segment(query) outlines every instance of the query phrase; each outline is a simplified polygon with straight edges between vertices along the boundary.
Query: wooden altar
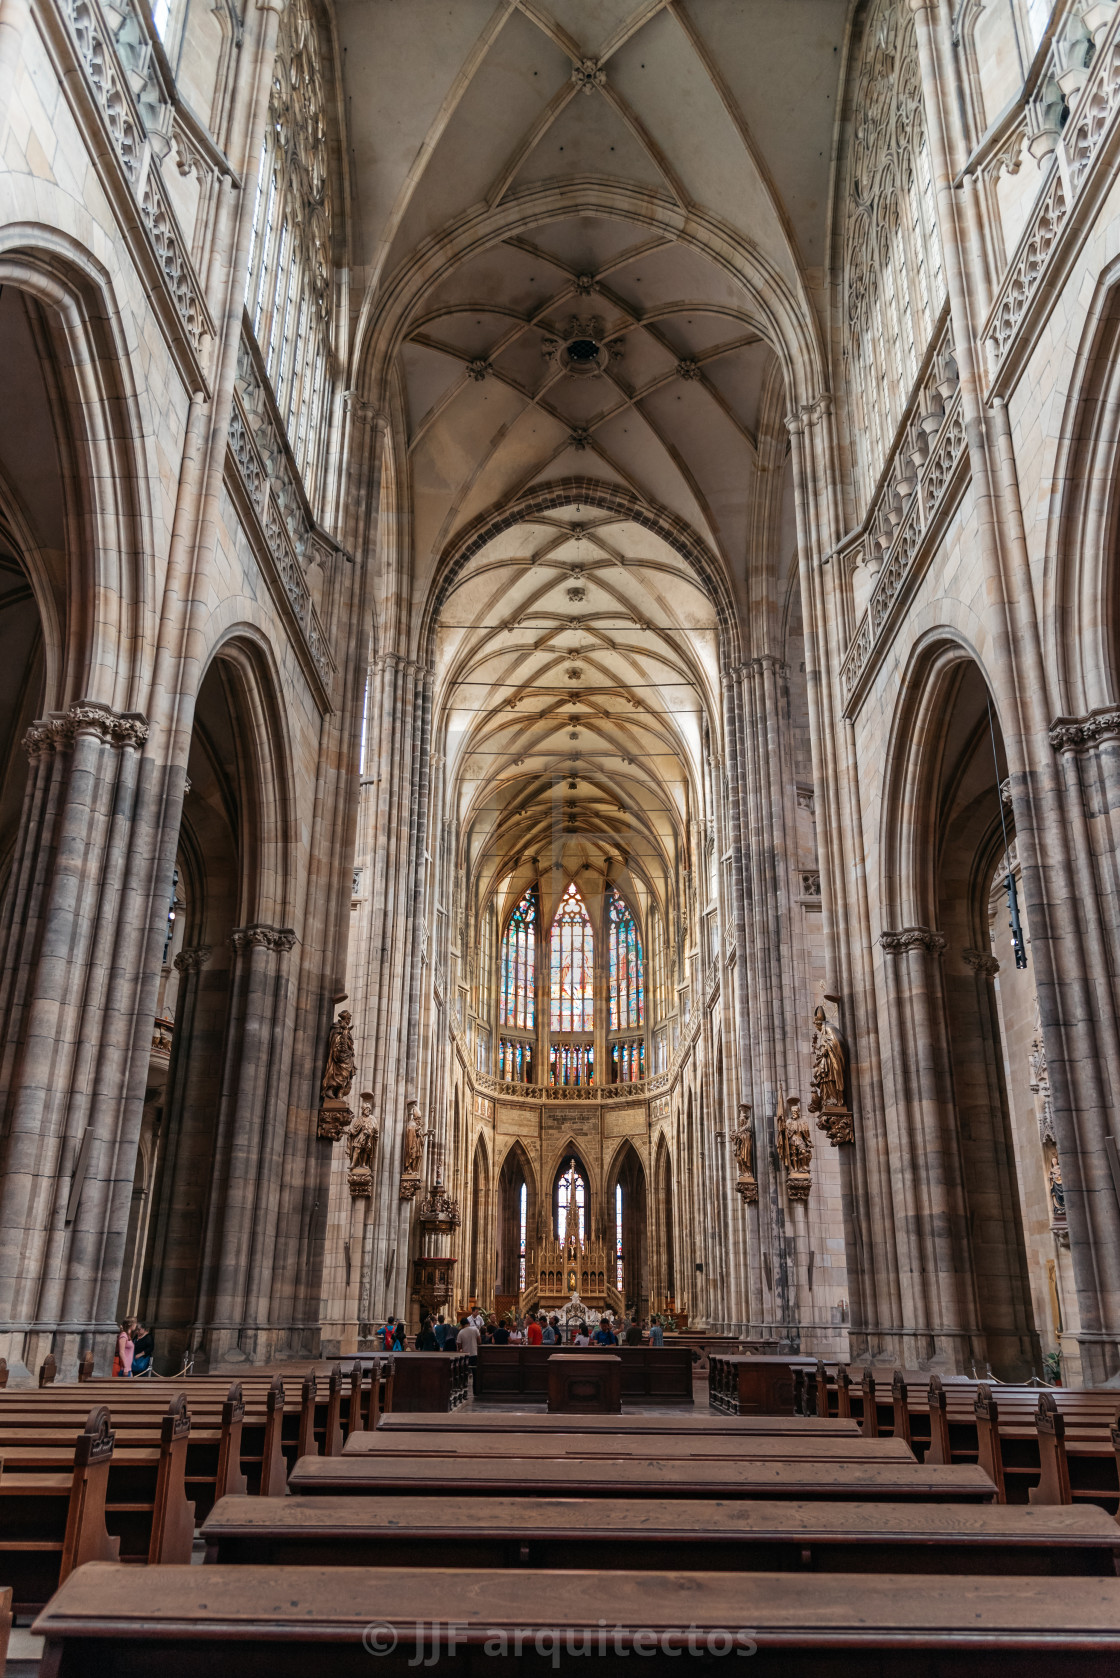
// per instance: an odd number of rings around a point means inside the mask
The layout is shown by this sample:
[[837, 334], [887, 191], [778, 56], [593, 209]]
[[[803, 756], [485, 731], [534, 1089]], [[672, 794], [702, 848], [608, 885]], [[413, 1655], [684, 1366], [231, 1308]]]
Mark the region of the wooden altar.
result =
[[538, 1308], [548, 1312], [567, 1304], [573, 1294], [578, 1293], [583, 1303], [600, 1311], [618, 1297], [614, 1282], [615, 1253], [607, 1243], [573, 1238], [561, 1241], [554, 1239], [537, 1244], [529, 1274], [537, 1280]]

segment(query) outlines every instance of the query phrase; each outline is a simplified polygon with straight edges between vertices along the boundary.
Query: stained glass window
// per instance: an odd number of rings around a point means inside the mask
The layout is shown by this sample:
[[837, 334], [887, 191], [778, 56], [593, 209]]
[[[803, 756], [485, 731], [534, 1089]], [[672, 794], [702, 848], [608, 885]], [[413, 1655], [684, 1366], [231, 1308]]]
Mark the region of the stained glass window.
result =
[[623, 1288], [623, 1219], [622, 1208], [623, 1192], [621, 1183], [616, 1185], [615, 1202], [616, 1248], [616, 1286], [621, 1294]]
[[633, 916], [621, 896], [612, 888], [608, 895], [609, 913], [609, 971], [610, 1031], [624, 1030], [641, 1026], [643, 1018], [643, 966], [641, 946]]
[[550, 1081], [553, 1086], [577, 1086], [588, 1085], [594, 1082], [594, 1050], [591, 1044], [579, 1044], [561, 1043], [552, 1045], [550, 1049]]
[[524, 1293], [526, 1286], [526, 1242], [527, 1220], [527, 1185], [522, 1183], [520, 1194], [520, 1234], [519, 1257], [519, 1292]]
[[578, 1236], [581, 1246], [585, 1240], [586, 1187], [574, 1157], [568, 1161], [557, 1187], [557, 1234], [559, 1242], [564, 1242], [569, 1235]]
[[645, 1077], [645, 1046], [644, 1039], [626, 1039], [611, 1043], [611, 1083], [627, 1083], [639, 1081]]
[[533, 1030], [535, 1025], [535, 971], [537, 916], [537, 894], [535, 887], [527, 892], [510, 917], [502, 946], [500, 1024], [522, 1030]]
[[533, 1079], [533, 1045], [523, 1040], [501, 1037], [499, 1041], [499, 1064], [498, 1075], [503, 1081], [532, 1083]]
[[593, 988], [594, 946], [591, 923], [581, 896], [573, 880], [565, 892], [553, 923], [551, 935], [551, 1028], [555, 1031], [589, 1032], [594, 1029]]

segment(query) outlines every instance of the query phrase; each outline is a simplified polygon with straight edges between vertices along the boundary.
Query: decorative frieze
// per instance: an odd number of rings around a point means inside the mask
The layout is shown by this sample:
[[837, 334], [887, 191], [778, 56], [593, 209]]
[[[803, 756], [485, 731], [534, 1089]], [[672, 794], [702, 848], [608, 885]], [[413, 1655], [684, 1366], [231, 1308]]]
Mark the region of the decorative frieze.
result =
[[920, 949], [928, 954], [942, 954], [947, 947], [947, 938], [941, 932], [921, 927], [910, 927], [895, 931], [882, 931], [877, 942], [886, 954], [904, 954]]
[[1091, 712], [1082, 717], [1059, 717], [1050, 727], [1049, 738], [1052, 748], [1058, 752], [1079, 752], [1096, 746], [1106, 740], [1120, 739], [1120, 710], [1112, 707], [1106, 707]]
[[[119, 55], [115, 39], [96, 0], [63, 0], [62, 11], [94, 101], [100, 112], [114, 152], [136, 200], [140, 216], [192, 350], [198, 355], [204, 338], [214, 335], [200, 282], [189, 255], [189, 249], [162, 184], [154, 147], [163, 155], [171, 143], [154, 124], [145, 124], [129, 77]], [[142, 91], [150, 78], [134, 71]]]
[[1074, 238], [1081, 219], [1071, 215], [1076, 200], [1083, 196], [1115, 130], [1120, 108], [1120, 9], [1102, 15], [1093, 33], [1094, 46], [1087, 69], [1080, 64], [1070, 80], [1070, 65], [1059, 67], [1062, 43], [1056, 41], [1054, 67], [1070, 110], [1067, 122], [1061, 123], [1062, 100], [1053, 75], [1043, 76], [1040, 85], [1056, 93], [1050, 104], [1055, 113], [1050, 125], [1034, 116], [1035, 134], [1029, 143], [1041, 160], [1053, 153], [1049, 174], [997, 293], [983, 332], [992, 377], [999, 372], [1035, 298], [1044, 292], [1047, 274], [1068, 241], [1063, 235], [1068, 225]]

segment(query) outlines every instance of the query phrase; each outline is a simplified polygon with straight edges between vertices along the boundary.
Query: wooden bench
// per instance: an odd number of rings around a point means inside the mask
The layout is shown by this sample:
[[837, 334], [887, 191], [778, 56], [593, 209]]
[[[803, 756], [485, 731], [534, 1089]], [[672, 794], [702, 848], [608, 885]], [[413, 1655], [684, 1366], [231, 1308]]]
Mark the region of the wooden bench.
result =
[[[247, 1488], [268, 1495], [282, 1495], [286, 1482], [286, 1467], [281, 1445], [284, 1400], [282, 1384], [277, 1380], [254, 1399], [248, 1420], [242, 1384], [222, 1384], [205, 1396], [192, 1391], [192, 1428], [187, 1450], [186, 1484], [201, 1519], [218, 1497]], [[66, 1444], [88, 1411], [89, 1397], [102, 1394], [101, 1384], [91, 1382], [78, 1387], [52, 1389], [49, 1395], [27, 1390], [22, 1400], [10, 1392], [0, 1404], [0, 1456], [17, 1444]], [[108, 1399], [112, 1400], [117, 1447], [158, 1443], [166, 1410], [167, 1388], [159, 1385], [142, 1395], [105, 1383]], [[290, 1448], [294, 1462], [299, 1441], [293, 1437]]]
[[0, 1472], [0, 1572], [9, 1583], [8, 1607], [21, 1615], [39, 1610], [74, 1568], [88, 1561], [115, 1561], [119, 1555], [119, 1538], [109, 1536], [105, 1521], [105, 1506], [114, 1441], [108, 1412], [103, 1406], [90, 1411], [85, 1425], [70, 1450], [71, 1468], [39, 1470], [12, 1468]]
[[593, 1497], [842, 1499], [850, 1501], [995, 1501], [995, 1487], [977, 1465], [922, 1466], [913, 1461], [843, 1462], [698, 1458], [692, 1460], [517, 1458], [506, 1455], [491, 1459], [426, 1458], [344, 1455], [336, 1459], [310, 1458], [299, 1460], [288, 1479], [292, 1494], [501, 1495]]
[[470, 1395], [470, 1361], [464, 1354], [431, 1352], [396, 1352], [391, 1355], [392, 1385], [385, 1404], [395, 1411], [414, 1412], [452, 1412], [467, 1401]]
[[[693, 1353], [686, 1347], [622, 1346], [603, 1348], [564, 1348], [565, 1354], [593, 1358], [603, 1353], [621, 1358], [621, 1395], [623, 1403], [693, 1404]], [[490, 1400], [536, 1399], [543, 1405], [548, 1395], [548, 1360], [559, 1348], [542, 1344], [538, 1346], [480, 1346], [475, 1374], [475, 1395]]]
[[732, 1415], [793, 1414], [795, 1405], [795, 1372], [816, 1370], [818, 1360], [794, 1356], [714, 1355], [709, 1359], [708, 1388], [710, 1407]]
[[337, 1678], [371, 1673], [371, 1650], [391, 1648], [372, 1668], [398, 1678], [430, 1658], [433, 1614], [439, 1618], [439, 1673], [476, 1676], [488, 1658], [507, 1650], [499, 1670], [536, 1674], [614, 1669], [621, 1654], [642, 1656], [641, 1670], [676, 1678], [692, 1652], [708, 1666], [714, 1654], [753, 1653], [750, 1670], [756, 1678], [831, 1678], [858, 1671], [883, 1674], [911, 1671], [923, 1678], [1007, 1678], [1008, 1672], [1045, 1673], [1048, 1678], [1114, 1678], [1120, 1649], [1120, 1580], [1065, 1578], [1061, 1592], [1042, 1592], [1035, 1579], [961, 1576], [818, 1574], [809, 1592], [799, 1573], [613, 1572], [608, 1596], [597, 1571], [446, 1570], [437, 1575], [408, 1568], [158, 1568], [141, 1576], [116, 1566], [95, 1564], [73, 1573], [31, 1629], [46, 1640], [39, 1678], [149, 1678], [153, 1672], [184, 1678], [236, 1673], [239, 1678], [303, 1678], [317, 1666]]
[[[408, 1432], [429, 1434], [456, 1432], [464, 1434], [568, 1432], [572, 1425], [567, 1419], [538, 1412], [504, 1410], [500, 1412], [471, 1410], [451, 1416], [389, 1414], [380, 1418], [378, 1432]], [[688, 1417], [687, 1430], [690, 1435], [736, 1438], [761, 1434], [784, 1434], [814, 1437], [853, 1437], [859, 1433], [858, 1423], [850, 1418], [808, 1418], [800, 1416], [735, 1417], [699, 1414]], [[679, 1417], [624, 1412], [621, 1416], [589, 1416], [580, 1419], [580, 1433], [601, 1433], [616, 1436], [631, 1434], [642, 1437], [680, 1434], [683, 1427]]]
[[671, 1501], [652, 1512], [648, 1502], [633, 1499], [431, 1498], [295, 1497], [270, 1503], [229, 1497], [216, 1506], [202, 1528], [209, 1563], [347, 1566], [512, 1567], [757, 1571], [936, 1572], [1078, 1576], [1110, 1575], [1120, 1569], [1120, 1526], [1097, 1508], [1026, 1508], [974, 1505]]
[[858, 1435], [849, 1438], [800, 1434], [750, 1435], [738, 1438], [694, 1434], [687, 1429], [670, 1436], [605, 1435], [583, 1431], [581, 1414], [567, 1433], [525, 1433], [512, 1426], [506, 1435], [441, 1433], [432, 1437], [379, 1430], [351, 1435], [344, 1447], [343, 1456], [377, 1457], [382, 1460], [439, 1458], [496, 1462], [510, 1456], [547, 1460], [557, 1458], [591, 1458], [609, 1462], [625, 1458], [640, 1460], [701, 1460], [724, 1461], [746, 1459], [837, 1462], [854, 1461], [914, 1462], [914, 1455], [902, 1440], [890, 1438], [866, 1440]]

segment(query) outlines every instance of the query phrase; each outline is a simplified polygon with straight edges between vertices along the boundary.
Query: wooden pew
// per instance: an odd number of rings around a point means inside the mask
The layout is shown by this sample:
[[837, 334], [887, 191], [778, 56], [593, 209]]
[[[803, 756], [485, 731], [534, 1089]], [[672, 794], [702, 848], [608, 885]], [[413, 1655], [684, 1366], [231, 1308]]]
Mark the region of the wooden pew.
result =
[[[288, 1465], [282, 1448], [284, 1431], [284, 1388], [279, 1376], [263, 1379], [248, 1377], [230, 1385], [226, 1379], [195, 1378], [187, 1383], [193, 1423], [186, 1480], [202, 1516], [216, 1498], [237, 1489], [237, 1480], [244, 1477], [250, 1490], [265, 1495], [284, 1495]], [[0, 1394], [0, 1449], [16, 1429], [31, 1433], [42, 1444], [53, 1430], [70, 1434], [87, 1412], [90, 1398], [100, 1397], [112, 1404], [119, 1445], [140, 1443], [154, 1430], [157, 1440], [168, 1398], [167, 1384], [105, 1380], [68, 1387], [55, 1387], [41, 1391], [23, 1389]], [[288, 1448], [292, 1462], [298, 1451], [297, 1426], [303, 1417], [291, 1413]]]
[[91, 1411], [71, 1450], [71, 1471], [14, 1471], [8, 1463], [0, 1473], [0, 1573], [10, 1584], [8, 1607], [21, 1615], [39, 1610], [73, 1569], [89, 1561], [116, 1561], [119, 1551], [119, 1538], [109, 1536], [105, 1521], [105, 1506], [114, 1442], [108, 1409], [98, 1406]]
[[0, 1678], [3, 1678], [6, 1668], [13, 1614], [13, 1595], [11, 1586], [0, 1587]]
[[653, 1514], [647, 1502], [633, 1499], [431, 1498], [403, 1496], [387, 1500], [367, 1497], [292, 1498], [273, 1502], [229, 1497], [216, 1506], [202, 1528], [208, 1564], [264, 1565], [584, 1568], [728, 1571], [819, 1571], [1104, 1576], [1120, 1571], [1120, 1527], [1098, 1508], [1039, 1509], [974, 1505], [668, 1501]]
[[937, 1678], [1006, 1678], [1008, 1672], [1046, 1673], [1047, 1678], [1114, 1678], [1120, 1647], [1120, 1579], [1064, 1579], [1062, 1592], [1042, 1592], [1034, 1578], [819, 1573], [808, 1593], [799, 1573], [614, 1572], [606, 1603], [601, 1572], [447, 1569], [438, 1577], [408, 1568], [159, 1568], [142, 1575], [97, 1563], [72, 1575], [31, 1629], [45, 1639], [41, 1678], [149, 1678], [153, 1670], [184, 1678], [236, 1673], [239, 1678], [303, 1678], [318, 1666], [334, 1678], [369, 1677], [372, 1649], [392, 1649], [376, 1666], [397, 1678], [430, 1658], [433, 1613], [439, 1617], [439, 1673], [476, 1676], [488, 1657], [507, 1650], [499, 1670], [538, 1673], [613, 1669], [620, 1655], [640, 1654], [643, 1670], [676, 1678], [685, 1655], [750, 1654], [753, 1678], [836, 1678], [850, 1672], [937, 1674]]
[[[545, 1402], [548, 1391], [548, 1358], [559, 1351], [592, 1359], [604, 1353], [621, 1358], [622, 1401], [628, 1405], [648, 1402], [693, 1405], [693, 1352], [682, 1346], [586, 1348], [523, 1345], [515, 1346], [482, 1345], [479, 1350], [475, 1376], [475, 1393], [478, 1397], [514, 1402], [528, 1398]], [[433, 1357], [437, 1354], [416, 1354], [421, 1357]]]
[[[120, 1560], [136, 1562], [190, 1562], [194, 1530], [194, 1505], [186, 1497], [185, 1472], [191, 1421], [184, 1395], [179, 1393], [167, 1407], [151, 1445], [112, 1446], [103, 1505], [106, 1527], [120, 1545]], [[71, 1474], [78, 1475], [74, 1445], [25, 1443], [3, 1447], [4, 1472], [0, 1479], [0, 1507], [8, 1497], [40, 1502], [50, 1496], [50, 1480], [54, 1478], [58, 1492], [64, 1489]]]
[[[450, 1415], [392, 1413], [381, 1418], [377, 1431], [434, 1434], [448, 1432], [473, 1435], [487, 1433], [550, 1433], [571, 1431], [570, 1419], [542, 1412], [504, 1411], [468, 1411]], [[747, 1417], [701, 1414], [688, 1418], [687, 1433], [693, 1436], [734, 1438], [755, 1435], [783, 1435], [817, 1437], [855, 1437], [859, 1431], [858, 1424], [850, 1419], [771, 1416]], [[580, 1418], [579, 1432], [616, 1436], [629, 1434], [640, 1436], [681, 1435], [682, 1425], [677, 1417], [626, 1413], [620, 1416], [587, 1416]]]
[[710, 1407], [732, 1415], [795, 1414], [795, 1377], [798, 1372], [816, 1375], [817, 1359], [793, 1356], [714, 1355], [710, 1357], [708, 1383]]
[[844, 1499], [850, 1501], [995, 1501], [993, 1483], [975, 1464], [926, 1468], [913, 1461], [836, 1462], [747, 1459], [677, 1459], [619, 1458], [615, 1460], [498, 1457], [492, 1460], [345, 1455], [335, 1459], [301, 1458], [289, 1476], [289, 1491], [294, 1494], [374, 1494], [448, 1496], [457, 1494], [490, 1497], [506, 1495], [591, 1497]]
[[688, 1430], [651, 1439], [639, 1436], [585, 1433], [582, 1428], [565, 1433], [540, 1434], [511, 1428], [504, 1436], [489, 1434], [399, 1434], [382, 1430], [353, 1434], [346, 1442], [343, 1455], [411, 1460], [439, 1458], [498, 1462], [509, 1456], [538, 1459], [577, 1458], [611, 1462], [621, 1458], [673, 1460], [684, 1459], [725, 1461], [743, 1459], [837, 1462], [855, 1461], [914, 1462], [913, 1454], [902, 1440], [807, 1436], [803, 1434], [751, 1435], [731, 1439], [724, 1435], [695, 1436]]

